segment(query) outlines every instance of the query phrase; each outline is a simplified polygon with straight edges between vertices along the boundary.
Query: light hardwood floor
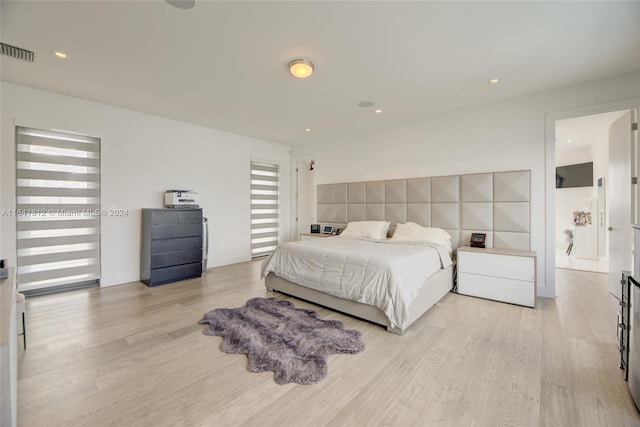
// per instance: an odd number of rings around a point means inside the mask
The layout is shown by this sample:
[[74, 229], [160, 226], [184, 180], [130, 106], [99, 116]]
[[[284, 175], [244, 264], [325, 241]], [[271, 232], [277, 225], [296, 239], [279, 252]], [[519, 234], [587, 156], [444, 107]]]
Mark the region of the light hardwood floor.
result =
[[283, 295], [267, 293], [259, 276], [259, 261], [213, 269], [200, 279], [149, 288], [139, 282], [105, 289], [96, 288], [27, 299], [29, 349], [20, 355], [18, 415], [19, 426], [105, 426], [109, 425], [192, 426], [258, 425], [263, 426], [358, 426], [362, 425], [473, 426], [639, 426], [640, 416], [632, 401], [619, 364], [615, 334], [616, 308], [607, 292], [606, 275], [568, 270], [557, 270], [558, 299], [538, 299], [538, 308], [530, 309], [450, 293], [400, 337], [387, 332], [383, 328], [291, 298], [297, 306], [318, 309], [322, 318], [338, 319], [363, 333], [367, 348], [361, 354], [329, 356], [329, 376], [317, 385], [276, 385], [272, 373], [253, 374], [246, 370], [246, 356], [224, 354], [218, 349], [222, 338], [203, 335], [199, 321], [210, 308], [242, 306], [249, 297]]

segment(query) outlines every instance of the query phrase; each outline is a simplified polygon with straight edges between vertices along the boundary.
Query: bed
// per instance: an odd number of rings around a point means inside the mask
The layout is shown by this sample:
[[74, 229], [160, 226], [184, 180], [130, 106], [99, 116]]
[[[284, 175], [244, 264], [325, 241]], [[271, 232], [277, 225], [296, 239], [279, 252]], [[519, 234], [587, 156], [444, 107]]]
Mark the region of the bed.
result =
[[451, 247], [445, 243], [400, 241], [392, 239], [374, 239], [364, 236], [346, 233], [340, 236], [283, 243], [262, 263], [262, 275], [265, 279], [265, 286], [270, 291], [277, 291], [319, 304], [384, 326], [389, 331], [400, 335], [416, 320], [452, 289], [455, 266], [451, 258]]

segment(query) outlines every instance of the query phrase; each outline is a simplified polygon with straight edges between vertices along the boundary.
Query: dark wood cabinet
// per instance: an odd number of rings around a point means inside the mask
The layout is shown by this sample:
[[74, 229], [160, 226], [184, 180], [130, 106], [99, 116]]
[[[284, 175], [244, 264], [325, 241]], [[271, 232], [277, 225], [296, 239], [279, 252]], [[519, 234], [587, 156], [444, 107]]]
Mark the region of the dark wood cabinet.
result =
[[203, 246], [203, 222], [202, 209], [142, 209], [141, 280], [145, 284], [153, 286], [201, 276], [202, 272]]

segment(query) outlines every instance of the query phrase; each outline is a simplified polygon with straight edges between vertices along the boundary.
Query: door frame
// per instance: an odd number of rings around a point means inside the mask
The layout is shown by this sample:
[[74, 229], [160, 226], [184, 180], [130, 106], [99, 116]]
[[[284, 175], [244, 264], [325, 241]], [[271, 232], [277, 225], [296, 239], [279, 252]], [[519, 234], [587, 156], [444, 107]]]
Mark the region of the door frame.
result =
[[[545, 287], [538, 286], [538, 296], [556, 298], [555, 271], [555, 159], [555, 131], [556, 121], [601, 113], [623, 110], [638, 109], [640, 105], [640, 96], [628, 99], [593, 105], [555, 112], [545, 114], [545, 259], [541, 260], [544, 264], [545, 276]], [[638, 165], [632, 165], [633, 171]], [[639, 199], [636, 193], [636, 201]], [[638, 120], [637, 113], [635, 119]], [[638, 151], [635, 150], [637, 156]]]
[[[597, 200], [596, 204], [597, 208], [597, 213], [596, 217], [597, 225], [597, 256], [598, 261], [604, 260], [604, 261], [608, 262], [609, 258], [607, 240], [607, 224], [609, 220], [608, 209], [608, 194], [606, 187], [609, 181], [609, 176], [604, 176], [596, 179], [597, 193]], [[603, 185], [599, 185], [601, 181]]]
[[[317, 185], [317, 175], [314, 173], [311, 178], [313, 190], [309, 193], [301, 193], [300, 184], [300, 169], [308, 170], [311, 165], [314, 165], [314, 169], [310, 170], [315, 170], [315, 159], [303, 159], [301, 160], [293, 160], [292, 162], [295, 172], [295, 214], [292, 218], [293, 222], [292, 228], [293, 232], [292, 236], [292, 240], [295, 241], [299, 240], [299, 227], [301, 222], [300, 217], [301, 214], [300, 207], [302, 205], [312, 206], [312, 211], [315, 212], [315, 206], [316, 194], [315, 190]], [[314, 214], [312, 222], [316, 220], [316, 216]]]

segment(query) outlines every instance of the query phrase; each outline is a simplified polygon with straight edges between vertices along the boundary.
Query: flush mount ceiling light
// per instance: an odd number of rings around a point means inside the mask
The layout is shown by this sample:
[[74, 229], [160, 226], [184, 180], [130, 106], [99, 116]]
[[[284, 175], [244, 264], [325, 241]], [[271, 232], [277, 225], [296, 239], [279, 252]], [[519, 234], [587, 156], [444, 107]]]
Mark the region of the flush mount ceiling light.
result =
[[53, 55], [58, 58], [62, 59], [66, 59], [67, 58], [67, 54], [66, 53], [62, 51], [54, 50], [53, 52], [52, 50], [52, 55]]
[[195, 5], [195, 0], [164, 0], [170, 5], [180, 9], [190, 9], [194, 7]]
[[374, 102], [370, 101], [362, 101], [358, 103], [358, 106], [362, 108], [368, 108], [374, 105]]
[[303, 59], [295, 59], [289, 62], [288, 67], [290, 72], [294, 77], [302, 79], [307, 78], [313, 74], [314, 70], [314, 64], [310, 61]]

